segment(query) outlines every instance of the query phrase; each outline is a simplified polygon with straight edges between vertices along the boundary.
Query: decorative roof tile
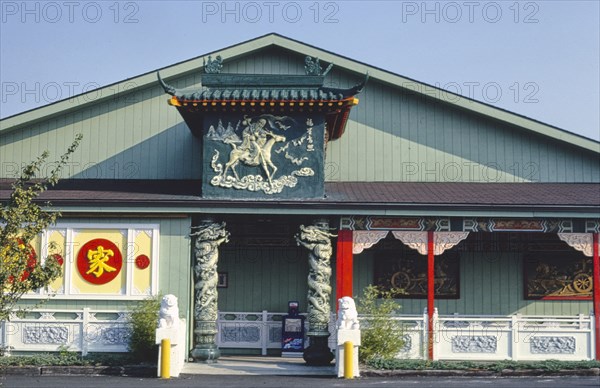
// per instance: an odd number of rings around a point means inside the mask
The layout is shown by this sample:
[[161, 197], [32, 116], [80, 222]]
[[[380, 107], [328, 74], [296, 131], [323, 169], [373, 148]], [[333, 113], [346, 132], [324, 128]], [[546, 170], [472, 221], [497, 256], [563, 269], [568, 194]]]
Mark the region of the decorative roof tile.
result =
[[157, 72], [159, 81], [166, 93], [174, 97], [180, 102], [191, 102], [215, 100], [220, 101], [244, 100], [273, 101], [339, 101], [351, 98], [362, 90], [368, 79], [368, 74], [363, 82], [351, 88], [345, 89], [324, 87], [325, 76], [331, 68], [332, 64], [323, 73], [318, 58], [306, 57], [306, 69], [307, 75], [255, 74], [221, 74], [222, 60], [220, 56], [215, 61], [210, 59], [205, 65], [205, 70], [208, 69], [207, 73], [201, 75], [202, 85], [199, 89], [177, 89], [165, 83]]

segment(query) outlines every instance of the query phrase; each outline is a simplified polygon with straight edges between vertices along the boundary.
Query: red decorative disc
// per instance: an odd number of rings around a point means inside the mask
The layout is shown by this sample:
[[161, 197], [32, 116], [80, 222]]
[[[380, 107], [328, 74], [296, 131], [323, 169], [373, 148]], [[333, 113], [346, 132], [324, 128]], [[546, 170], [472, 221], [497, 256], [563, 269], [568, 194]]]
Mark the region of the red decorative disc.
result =
[[27, 249], [29, 251], [29, 255], [26, 266], [26, 270], [22, 273], [20, 281], [26, 280], [29, 276], [31, 271], [33, 270], [37, 263], [37, 255], [34, 248], [29, 244], [25, 244], [19, 237], [17, 240], [19, 244], [19, 248], [23, 250]]
[[108, 283], [117, 277], [121, 270], [123, 262], [121, 253], [118, 247], [111, 241], [104, 239], [93, 239], [84, 244], [78, 253], [77, 260], [78, 271], [83, 278], [90, 283], [99, 285]]
[[17, 241], [19, 245], [19, 249], [23, 249], [21, 250], [28, 249], [29, 251], [29, 258], [27, 262], [27, 266], [30, 267], [36, 266], [35, 265], [37, 261], [37, 254], [35, 250], [31, 244], [25, 244], [25, 243], [22, 239], [18, 238], [17, 237]]
[[136, 267], [143, 270], [144, 269], [148, 268], [148, 267], [150, 264], [150, 260], [148, 256], [146, 255], [140, 255], [136, 257], [135, 261]]
[[59, 264], [61, 266], [63, 265], [64, 261], [63, 256], [57, 253], [56, 254], [52, 254], [51, 257], [55, 259]]

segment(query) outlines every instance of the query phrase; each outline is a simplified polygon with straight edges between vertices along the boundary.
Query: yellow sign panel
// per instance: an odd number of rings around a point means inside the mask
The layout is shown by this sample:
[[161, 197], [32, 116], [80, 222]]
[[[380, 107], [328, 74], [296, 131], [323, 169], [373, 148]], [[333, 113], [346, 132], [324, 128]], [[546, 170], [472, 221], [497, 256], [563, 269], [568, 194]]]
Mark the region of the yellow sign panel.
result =
[[[73, 256], [78, 261], [72, 266], [71, 277], [71, 294], [125, 294], [126, 290], [127, 270], [125, 264], [120, 271], [116, 271], [115, 265], [109, 264], [109, 260], [115, 256], [116, 251], [127, 252], [127, 230], [107, 229], [90, 229], [86, 230], [74, 230], [73, 235]], [[108, 242], [103, 245], [92, 243], [102, 240]], [[93, 281], [94, 277], [103, 281]], [[104, 277], [106, 273], [110, 274], [109, 278]], [[82, 264], [81, 256], [85, 262]]]
[[133, 258], [135, 260], [133, 274], [133, 286], [136, 294], [150, 294], [152, 270], [152, 264], [149, 258], [153, 258], [152, 245], [152, 231], [144, 231], [137, 234], [134, 247]]
[[89, 297], [93, 299], [116, 297], [124, 298], [151, 295], [156, 289], [157, 274], [155, 273], [158, 253], [154, 248], [159, 236], [158, 230], [154, 225], [137, 228], [133, 225], [118, 224], [113, 227], [95, 226], [87, 230], [84, 225], [55, 227], [47, 231], [29, 242], [37, 257], [29, 261], [37, 264], [52, 256], [61, 263], [61, 275], [45, 288], [27, 294], [25, 298], [35, 298], [41, 295], [60, 295], [64, 298], [74, 297], [78, 299]]
[[55, 293], [60, 294], [64, 293], [64, 277], [66, 265], [70, 264], [66, 262], [66, 231], [61, 231], [55, 230], [49, 232], [47, 237], [48, 249], [48, 254], [51, 255], [57, 254], [61, 256], [63, 260], [63, 264], [61, 270], [61, 276], [47, 286], [50, 293]]

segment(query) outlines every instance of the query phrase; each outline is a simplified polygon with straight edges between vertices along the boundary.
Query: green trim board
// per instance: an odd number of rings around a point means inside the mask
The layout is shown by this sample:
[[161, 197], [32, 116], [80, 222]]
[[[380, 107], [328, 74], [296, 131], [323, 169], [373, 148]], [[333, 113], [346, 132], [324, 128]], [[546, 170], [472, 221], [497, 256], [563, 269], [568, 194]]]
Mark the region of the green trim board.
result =
[[[333, 53], [277, 34], [272, 33], [164, 68], [160, 70], [165, 80], [199, 71], [203, 66], [200, 59], [210, 54], [220, 54], [228, 61], [232, 61], [241, 56], [251, 55], [255, 51], [272, 46], [279, 47], [289, 51], [320, 58], [324, 62], [334, 63], [338, 67], [356, 73], [363, 74], [368, 73], [372, 78], [421, 96], [511, 125], [517, 128], [532, 132], [600, 154], [600, 143], [595, 141], [538, 121], [437, 88]], [[113, 84], [75, 97], [9, 117], [0, 121], [0, 132], [14, 130], [54, 116], [79, 109], [84, 106], [97, 103], [120, 95], [124, 95], [153, 85], [156, 81], [154, 71]], [[451, 100], [441, 95], [453, 95]]]
[[[136, 208], [136, 213], [141, 215], [193, 214], [256, 214], [260, 208], [260, 214], [311, 215], [347, 216], [349, 214], [360, 216], [386, 216], [401, 217], [405, 216], [458, 217], [496, 217], [541, 218], [600, 218], [600, 210], [583, 209], [579, 212], [569, 209], [562, 212], [558, 209], [532, 210], [486, 209], [475, 210], [469, 209], [459, 209], [455, 206], [451, 208], [437, 208], [387, 209], [375, 210], [356, 207], [351, 209], [347, 207], [338, 209], [326, 208], [311, 208], [307, 205], [298, 204], [298, 206], [284, 208], [275, 203], [268, 206], [255, 207], [247, 206], [233, 207], [217, 206], [213, 207], [201, 206], [170, 207], [166, 206]], [[53, 206], [53, 209], [64, 214], [80, 213], [109, 214], [132, 214], [132, 207], [126, 206], [79, 206]]]

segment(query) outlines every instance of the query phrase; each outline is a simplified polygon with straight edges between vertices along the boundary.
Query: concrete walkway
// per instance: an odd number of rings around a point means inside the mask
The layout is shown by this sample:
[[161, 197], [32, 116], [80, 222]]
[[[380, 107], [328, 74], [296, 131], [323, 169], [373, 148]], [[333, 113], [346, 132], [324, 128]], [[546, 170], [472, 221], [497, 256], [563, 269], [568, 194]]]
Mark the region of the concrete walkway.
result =
[[222, 356], [217, 363], [209, 364], [197, 363], [189, 362], [184, 365], [181, 375], [272, 375], [295, 376], [305, 376], [309, 375], [318, 376], [331, 376], [335, 375], [335, 369], [334, 365], [317, 367], [311, 366], [307, 366], [302, 358], [260, 357], [262, 356]]

